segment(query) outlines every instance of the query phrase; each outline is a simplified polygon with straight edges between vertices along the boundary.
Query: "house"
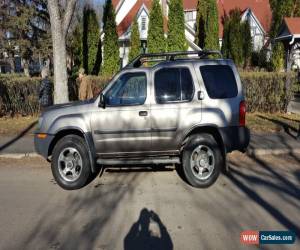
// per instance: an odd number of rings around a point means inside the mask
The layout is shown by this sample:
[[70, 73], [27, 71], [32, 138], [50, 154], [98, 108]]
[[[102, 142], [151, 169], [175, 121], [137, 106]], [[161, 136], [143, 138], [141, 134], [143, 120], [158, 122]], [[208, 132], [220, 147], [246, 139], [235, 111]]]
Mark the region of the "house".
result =
[[[269, 0], [244, 0], [240, 1], [234, 0], [216, 0], [217, 1], [219, 16], [219, 35], [220, 47], [222, 43], [223, 33], [223, 24], [224, 16], [229, 14], [230, 10], [237, 8], [241, 10], [242, 15], [241, 17], [242, 21], [248, 21], [250, 24], [254, 50], [260, 50], [264, 45], [268, 39], [268, 33], [270, 29], [272, 18], [272, 14]], [[113, 0], [112, 2], [116, 12], [116, 21], [120, 47], [120, 58], [121, 58], [124, 66], [128, 63], [128, 57], [130, 46], [131, 25], [135, 17], [137, 18], [139, 26], [141, 41], [141, 46], [146, 52], [147, 42], [147, 38], [149, 18], [149, 13], [152, 4], [152, 0]], [[197, 50], [201, 49], [194, 43], [198, 0], [183, 0], [183, 4], [185, 17], [185, 34], [189, 46], [188, 50]], [[165, 18], [165, 28], [167, 27], [168, 5], [169, 0], [160, 0]]]
[[280, 31], [276, 39], [274, 40], [278, 41], [283, 42], [285, 48], [286, 54], [286, 66], [289, 71], [292, 68], [300, 69], [300, 17], [289, 17], [284, 18], [283, 23], [280, 29]]

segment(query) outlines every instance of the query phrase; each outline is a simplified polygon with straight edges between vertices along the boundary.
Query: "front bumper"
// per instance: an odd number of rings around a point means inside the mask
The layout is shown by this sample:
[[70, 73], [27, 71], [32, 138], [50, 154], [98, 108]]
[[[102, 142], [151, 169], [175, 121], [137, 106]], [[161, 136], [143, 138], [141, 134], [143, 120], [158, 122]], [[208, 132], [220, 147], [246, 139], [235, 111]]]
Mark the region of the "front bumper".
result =
[[220, 128], [219, 130], [221, 134], [225, 148], [227, 153], [230, 152], [237, 150], [243, 152], [245, 152], [250, 142], [250, 131], [247, 127], [243, 127], [235, 126], [234, 127], [230, 127]]
[[54, 136], [52, 135], [47, 134], [46, 138], [42, 139], [37, 136], [39, 134], [35, 134], [34, 139], [34, 143], [36, 152], [40, 155], [44, 157], [46, 159], [48, 158], [48, 154], [50, 145], [54, 138]]

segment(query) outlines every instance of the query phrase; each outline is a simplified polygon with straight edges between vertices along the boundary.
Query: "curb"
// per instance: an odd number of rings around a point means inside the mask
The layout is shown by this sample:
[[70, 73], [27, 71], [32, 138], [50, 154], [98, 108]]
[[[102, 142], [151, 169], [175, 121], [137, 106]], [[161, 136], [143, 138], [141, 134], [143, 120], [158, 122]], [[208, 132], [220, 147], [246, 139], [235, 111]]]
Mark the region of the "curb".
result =
[[14, 159], [31, 158], [36, 158], [36, 157], [40, 158], [41, 156], [36, 153], [9, 153], [5, 154], [0, 154], [0, 159]]
[[274, 155], [292, 154], [300, 154], [300, 148], [296, 149], [248, 149], [246, 152], [247, 155], [250, 156], [257, 156]]

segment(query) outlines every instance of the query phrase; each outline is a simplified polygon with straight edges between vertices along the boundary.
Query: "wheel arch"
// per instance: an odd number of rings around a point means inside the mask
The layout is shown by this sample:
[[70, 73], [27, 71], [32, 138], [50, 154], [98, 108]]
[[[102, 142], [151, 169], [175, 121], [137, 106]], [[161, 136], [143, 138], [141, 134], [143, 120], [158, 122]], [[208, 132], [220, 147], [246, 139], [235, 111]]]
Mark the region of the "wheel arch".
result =
[[62, 129], [61, 129], [55, 133], [55, 137], [54, 138], [51, 142], [48, 151], [48, 157], [52, 155], [53, 151], [54, 148], [58, 141], [64, 137], [68, 135], [75, 135], [79, 136], [85, 140], [88, 149], [91, 166], [91, 167], [93, 174], [96, 170], [95, 151], [95, 149], [94, 144], [91, 133], [87, 132], [85, 132], [81, 129], [77, 127], [66, 127]]
[[180, 152], [181, 150], [181, 153], [185, 145], [189, 139], [192, 135], [204, 133], [211, 134], [214, 138], [220, 147], [224, 157], [225, 155], [226, 157], [226, 148], [221, 134], [217, 126], [216, 126], [212, 124], [204, 124], [206, 125], [201, 125], [193, 127], [193, 128], [186, 132], [182, 141]]

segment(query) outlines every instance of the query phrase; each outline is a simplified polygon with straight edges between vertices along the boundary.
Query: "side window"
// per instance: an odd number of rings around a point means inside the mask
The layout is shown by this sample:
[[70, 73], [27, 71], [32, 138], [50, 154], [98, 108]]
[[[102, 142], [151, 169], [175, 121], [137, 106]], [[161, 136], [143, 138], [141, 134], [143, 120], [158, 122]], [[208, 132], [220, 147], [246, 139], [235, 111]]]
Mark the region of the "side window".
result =
[[223, 99], [236, 97], [238, 93], [237, 84], [232, 70], [230, 66], [224, 65], [209, 65], [205, 66], [201, 66], [200, 69], [201, 74], [207, 91], [210, 98], [215, 99]]
[[106, 95], [106, 102], [108, 106], [129, 106], [140, 105], [144, 104], [147, 96], [147, 79], [146, 74], [141, 72], [142, 73], [128, 73], [121, 76], [113, 85], [109, 90]]
[[155, 94], [157, 103], [162, 104], [166, 103], [191, 101], [193, 97], [194, 91], [194, 86], [191, 74], [188, 68], [165, 68], [167, 69], [162, 69], [156, 72], [154, 82], [155, 80]]

